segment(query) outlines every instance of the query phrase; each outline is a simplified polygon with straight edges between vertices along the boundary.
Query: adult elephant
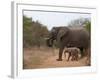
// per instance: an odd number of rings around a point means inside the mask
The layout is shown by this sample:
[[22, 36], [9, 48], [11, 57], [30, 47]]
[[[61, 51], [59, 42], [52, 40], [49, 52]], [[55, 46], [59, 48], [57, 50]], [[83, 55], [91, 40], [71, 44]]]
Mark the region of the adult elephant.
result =
[[47, 40], [47, 44], [49, 47], [53, 47], [52, 46], [55, 39], [59, 45], [59, 59], [58, 57], [57, 61], [62, 61], [62, 54], [65, 47], [76, 47], [80, 49], [82, 54], [83, 55], [84, 55], [83, 52], [83, 50], [87, 50], [90, 44], [89, 45], [90, 42], [89, 33], [87, 32], [88, 31], [83, 28], [79, 28], [75, 29], [76, 28], [72, 29], [74, 28], [64, 27], [53, 27], [51, 31], [50, 32], [49, 38]]

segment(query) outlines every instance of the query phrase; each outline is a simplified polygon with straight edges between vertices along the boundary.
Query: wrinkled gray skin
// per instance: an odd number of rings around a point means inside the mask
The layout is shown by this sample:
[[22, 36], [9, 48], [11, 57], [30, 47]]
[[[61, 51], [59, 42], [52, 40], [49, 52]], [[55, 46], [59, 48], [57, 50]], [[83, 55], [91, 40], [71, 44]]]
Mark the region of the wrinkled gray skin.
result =
[[76, 47], [69, 47], [71, 48], [66, 48], [64, 52], [65, 59], [66, 57], [66, 53], [69, 53], [67, 61], [69, 61], [70, 57], [72, 57], [71, 61], [72, 60], [73, 61], [74, 60], [78, 61], [78, 54], [80, 54], [80, 49]]
[[55, 39], [59, 45], [59, 59], [58, 57], [57, 61], [62, 61], [62, 54], [65, 47], [76, 47], [80, 49], [81, 50], [81, 54], [84, 55], [83, 53], [83, 49], [84, 51], [89, 47], [90, 43], [89, 45], [90, 41], [89, 34], [86, 30], [81, 28], [79, 29], [71, 29], [67, 27], [53, 27], [51, 31], [49, 36], [50, 36], [48, 40], [47, 38], [47, 44], [50, 48], [51, 46], [52, 48], [53, 42]]

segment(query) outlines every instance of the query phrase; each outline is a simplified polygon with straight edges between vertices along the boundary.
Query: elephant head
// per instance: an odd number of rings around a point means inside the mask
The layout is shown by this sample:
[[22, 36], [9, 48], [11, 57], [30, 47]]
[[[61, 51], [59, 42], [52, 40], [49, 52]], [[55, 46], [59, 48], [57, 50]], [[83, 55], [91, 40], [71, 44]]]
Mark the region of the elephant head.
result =
[[50, 32], [49, 37], [47, 40], [47, 44], [50, 48], [51, 46], [52, 48], [53, 42], [55, 39], [59, 44], [60, 42], [64, 36], [65, 35], [67, 35], [69, 31], [69, 28], [65, 27], [53, 27]]

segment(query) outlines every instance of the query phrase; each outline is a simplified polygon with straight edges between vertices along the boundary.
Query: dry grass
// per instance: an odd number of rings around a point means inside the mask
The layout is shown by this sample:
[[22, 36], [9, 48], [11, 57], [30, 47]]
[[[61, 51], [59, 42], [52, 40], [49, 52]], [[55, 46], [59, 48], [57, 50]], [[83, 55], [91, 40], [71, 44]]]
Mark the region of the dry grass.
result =
[[75, 67], [79, 66], [77, 67], [82, 66], [87, 66], [86, 60], [88, 59], [85, 57], [81, 59], [78, 61], [71, 61], [67, 62], [65, 58], [63, 56], [63, 61], [56, 61], [56, 60], [58, 57], [58, 49], [46, 48], [48, 47], [42, 48], [44, 47], [40, 48], [35, 48], [37, 47], [33, 48], [25, 48], [24, 51], [23, 55], [24, 53], [23, 67], [24, 69], [28, 69], [43, 68], [48, 68], [63, 67]]

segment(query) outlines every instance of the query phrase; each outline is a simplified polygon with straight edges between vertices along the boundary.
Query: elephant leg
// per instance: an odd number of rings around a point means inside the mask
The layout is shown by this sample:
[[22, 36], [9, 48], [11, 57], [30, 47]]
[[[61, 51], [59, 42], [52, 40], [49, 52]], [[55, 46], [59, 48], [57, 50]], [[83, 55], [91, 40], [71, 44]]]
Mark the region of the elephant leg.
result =
[[78, 55], [76, 55], [76, 61], [78, 61]]
[[83, 48], [79, 48], [81, 52], [81, 59], [84, 55], [84, 53]]
[[75, 59], [75, 56], [72, 56], [71, 62], [72, 61], [76, 60]]
[[71, 55], [71, 53], [70, 53], [71, 61], [75, 60], [74, 59], [74, 55]]
[[66, 52], [64, 52], [64, 57], [66, 60]]
[[58, 57], [57, 61], [62, 61], [62, 56], [64, 47], [61, 47], [59, 50], [59, 59]]
[[70, 57], [71, 57], [71, 53], [69, 53], [67, 61], [69, 61]]
[[86, 56], [87, 54], [87, 49], [85, 47], [81, 52], [82, 57], [81, 55], [82, 58]]
[[90, 66], [91, 64], [91, 56], [90, 49], [87, 50], [87, 55], [86, 64]]
[[87, 56], [89, 52], [89, 49], [87, 48], [85, 49], [84, 50], [84, 56]]

